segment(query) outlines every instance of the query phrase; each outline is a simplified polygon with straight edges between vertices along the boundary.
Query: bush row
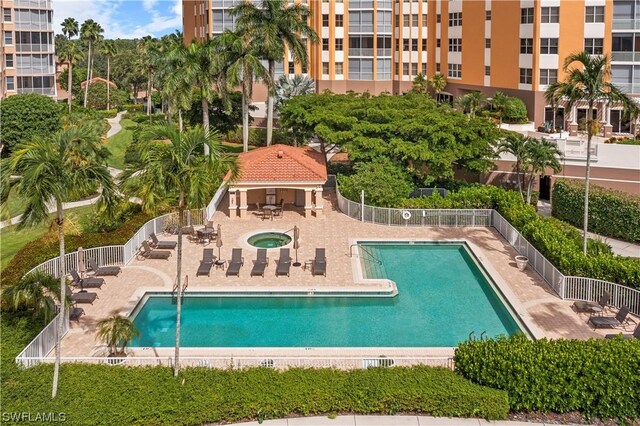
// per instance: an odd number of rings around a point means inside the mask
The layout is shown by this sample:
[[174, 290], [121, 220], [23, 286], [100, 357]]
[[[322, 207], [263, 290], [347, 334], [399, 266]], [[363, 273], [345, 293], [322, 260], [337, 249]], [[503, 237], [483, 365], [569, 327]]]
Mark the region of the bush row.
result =
[[[640, 241], [640, 197], [590, 184], [589, 197], [589, 231], [605, 236], [623, 239], [629, 241]], [[552, 199], [552, 213], [554, 217], [567, 222], [582, 229], [583, 224], [585, 187], [583, 182], [568, 180], [557, 180], [554, 185]]]
[[519, 411], [550, 411], [562, 413], [578, 410], [588, 417], [595, 416], [605, 418], [634, 419], [640, 416], [640, 341], [618, 339], [604, 340], [545, 340], [531, 341], [520, 335], [515, 337], [484, 341], [470, 341], [460, 344], [455, 353], [456, 371], [476, 383], [507, 391], [511, 409]]
[[570, 276], [580, 276], [600, 279], [640, 289], [640, 259], [614, 256], [606, 244], [593, 240], [589, 240], [587, 256], [582, 253], [581, 234], [576, 229], [554, 218], [544, 218], [537, 214], [535, 208], [522, 202], [520, 195], [516, 192], [492, 186], [477, 185], [452, 192], [443, 198], [436, 192], [430, 197], [403, 199], [394, 207], [403, 208], [484, 208], [495, 209], [508, 221], [533, 245], [564, 274]]

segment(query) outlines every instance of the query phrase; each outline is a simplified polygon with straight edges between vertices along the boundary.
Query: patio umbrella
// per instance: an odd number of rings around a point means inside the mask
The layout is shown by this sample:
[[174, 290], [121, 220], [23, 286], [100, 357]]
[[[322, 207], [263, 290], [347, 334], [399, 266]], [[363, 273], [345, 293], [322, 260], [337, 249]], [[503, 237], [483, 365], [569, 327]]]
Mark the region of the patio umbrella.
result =
[[83, 285], [84, 278], [85, 264], [84, 255], [84, 251], [82, 247], [77, 248], [77, 266], [80, 277], [80, 285], [81, 289], [80, 292], [85, 292]]
[[217, 229], [216, 246], [217, 246], [219, 251], [218, 260], [222, 259], [221, 258], [221, 248], [223, 244], [221, 234], [221, 226], [222, 225], [218, 224]]
[[299, 241], [299, 229], [296, 225], [294, 227], [293, 247], [296, 253], [296, 259], [294, 263], [293, 262], [293, 266], [297, 267], [301, 266], [301, 264], [298, 260], [298, 250], [300, 246]]

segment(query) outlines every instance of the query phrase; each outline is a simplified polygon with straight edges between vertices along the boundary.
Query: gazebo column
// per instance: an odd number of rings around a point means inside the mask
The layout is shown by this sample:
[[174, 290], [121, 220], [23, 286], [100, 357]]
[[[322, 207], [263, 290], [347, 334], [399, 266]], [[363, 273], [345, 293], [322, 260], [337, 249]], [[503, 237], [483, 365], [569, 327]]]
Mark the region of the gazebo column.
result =
[[236, 202], [237, 198], [237, 190], [235, 189], [230, 189], [228, 193], [229, 195], [229, 218], [233, 218], [237, 217], [237, 206]]
[[610, 137], [612, 134], [613, 127], [611, 123], [611, 107], [608, 103], [603, 103], [604, 115], [603, 121], [604, 123], [604, 127], [603, 125], [604, 131], [603, 136], [606, 137]]
[[315, 207], [316, 217], [321, 217], [321, 216], [323, 212], [323, 189], [322, 187], [315, 189]]
[[577, 106], [573, 105], [571, 109], [571, 114], [569, 126], [569, 135], [572, 136], [576, 136], [577, 134], [578, 129], [577, 116]]
[[248, 213], [247, 193], [247, 189], [240, 189], [239, 192], [239, 215], [242, 219], [243, 218], [247, 217]]
[[305, 213], [305, 217], [311, 217], [313, 208], [312, 199], [312, 189], [305, 189], [305, 207], [304, 205]]

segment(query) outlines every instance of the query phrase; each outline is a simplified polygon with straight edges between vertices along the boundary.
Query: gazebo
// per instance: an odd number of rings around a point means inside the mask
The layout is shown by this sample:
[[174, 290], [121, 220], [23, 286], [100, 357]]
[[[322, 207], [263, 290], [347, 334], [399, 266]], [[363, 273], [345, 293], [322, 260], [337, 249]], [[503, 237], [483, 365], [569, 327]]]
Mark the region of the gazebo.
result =
[[225, 178], [228, 182], [229, 208], [229, 216], [244, 218], [248, 216], [248, 209], [250, 205], [278, 205], [284, 202], [286, 211], [286, 205], [303, 208], [305, 217], [321, 217], [323, 206], [322, 188], [327, 179], [326, 162], [322, 154], [308, 147], [301, 148], [278, 144], [242, 153], [238, 156], [239, 174], [235, 181], [230, 181], [230, 173]]

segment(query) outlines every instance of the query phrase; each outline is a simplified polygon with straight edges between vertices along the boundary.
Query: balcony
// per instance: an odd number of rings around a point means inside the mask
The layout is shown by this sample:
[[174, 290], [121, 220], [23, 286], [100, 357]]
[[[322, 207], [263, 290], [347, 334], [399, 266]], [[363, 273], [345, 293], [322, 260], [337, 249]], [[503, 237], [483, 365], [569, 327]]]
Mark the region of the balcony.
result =
[[16, 44], [15, 47], [17, 53], [26, 53], [30, 52], [39, 53], [54, 53], [54, 46], [51, 44]]
[[631, 94], [640, 94], [640, 83], [636, 84], [630, 83], [618, 83], [614, 82], [613, 84], [625, 92]]
[[14, 8], [21, 8], [42, 9], [52, 9], [52, 4], [51, 0], [14, 0]]
[[47, 22], [40, 23], [34, 22], [16, 22], [14, 28], [15, 30], [20, 31], [48, 31], [46, 32], [52, 31], [52, 24]]
[[640, 52], [617, 52], [613, 51], [611, 54], [611, 61], [614, 62], [618, 61], [621, 62], [640, 62]]
[[373, 57], [374, 53], [374, 49], [372, 48], [357, 48], [349, 47], [348, 52], [349, 57], [354, 56], [358, 56]]
[[47, 87], [43, 88], [18, 88], [17, 91], [18, 94], [22, 94], [35, 93], [48, 96], [52, 96], [55, 95], [55, 87]]
[[640, 20], [630, 19], [613, 19], [613, 30], [640, 30]]

